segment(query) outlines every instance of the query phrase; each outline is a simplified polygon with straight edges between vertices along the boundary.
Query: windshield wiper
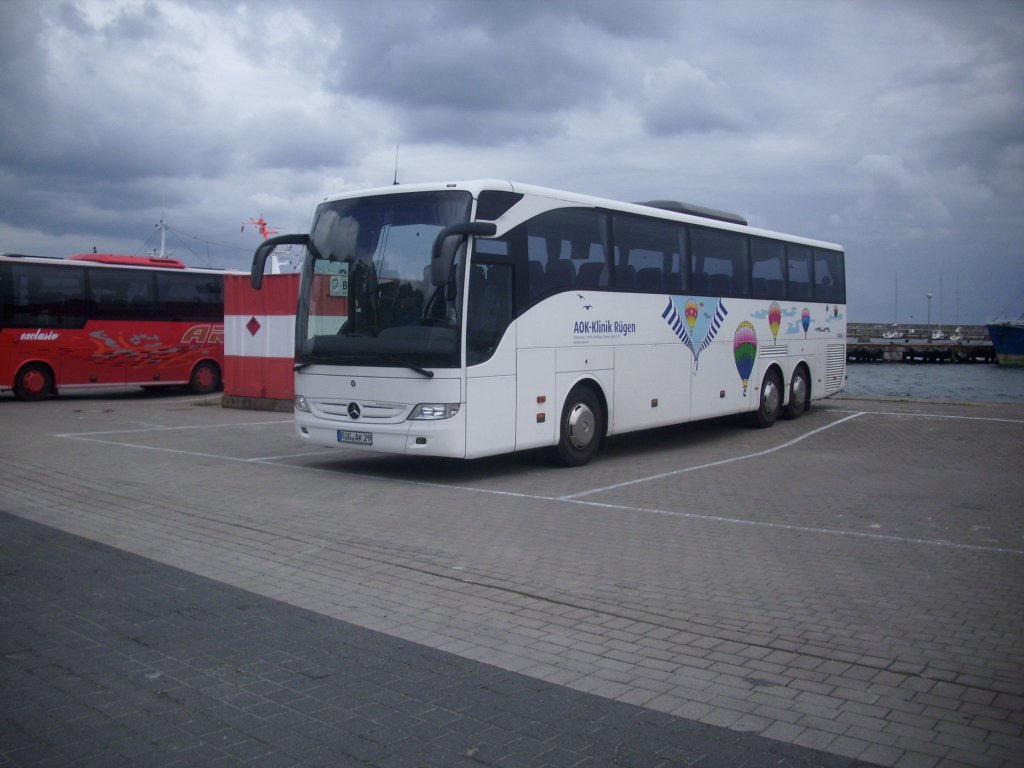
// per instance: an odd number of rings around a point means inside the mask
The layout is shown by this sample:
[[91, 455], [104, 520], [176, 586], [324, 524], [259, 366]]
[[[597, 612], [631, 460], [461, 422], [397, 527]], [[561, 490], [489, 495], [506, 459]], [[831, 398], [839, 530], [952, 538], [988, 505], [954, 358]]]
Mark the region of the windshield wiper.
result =
[[415, 364], [396, 356], [390, 356], [388, 359], [420, 374], [427, 378], [434, 378], [434, 372], [421, 367]]
[[333, 361], [333, 357], [326, 355], [306, 355], [305, 360], [301, 362], [297, 362], [293, 364], [293, 370], [297, 372], [301, 371], [313, 365], [326, 364], [331, 364]]

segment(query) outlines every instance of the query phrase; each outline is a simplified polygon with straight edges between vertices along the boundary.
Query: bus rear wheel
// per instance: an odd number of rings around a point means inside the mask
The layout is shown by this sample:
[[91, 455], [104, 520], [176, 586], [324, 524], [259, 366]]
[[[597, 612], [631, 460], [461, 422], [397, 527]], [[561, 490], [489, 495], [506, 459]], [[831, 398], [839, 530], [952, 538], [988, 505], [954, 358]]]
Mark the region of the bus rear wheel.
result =
[[752, 424], [757, 427], [764, 428], [772, 426], [778, 418], [780, 413], [783, 394], [781, 376], [774, 370], [769, 370], [765, 375], [761, 388], [758, 408], [750, 415]]
[[567, 399], [561, 416], [559, 438], [556, 450], [558, 460], [565, 466], [580, 466], [589, 462], [599, 450], [604, 432], [604, 413], [596, 395], [589, 386], [577, 386], [570, 393]]
[[196, 365], [192, 372], [189, 384], [189, 391], [194, 394], [204, 395], [213, 393], [219, 389], [221, 382], [221, 376], [219, 367], [215, 363], [208, 361], [203, 361]]
[[15, 396], [19, 399], [27, 401], [34, 401], [43, 399], [50, 395], [53, 389], [53, 374], [47, 366], [37, 363], [31, 363], [22, 367], [15, 378], [14, 389]]
[[794, 372], [791, 380], [789, 401], [783, 412], [783, 416], [787, 419], [793, 419], [797, 418], [810, 408], [810, 385], [807, 371], [802, 367], [798, 367]]

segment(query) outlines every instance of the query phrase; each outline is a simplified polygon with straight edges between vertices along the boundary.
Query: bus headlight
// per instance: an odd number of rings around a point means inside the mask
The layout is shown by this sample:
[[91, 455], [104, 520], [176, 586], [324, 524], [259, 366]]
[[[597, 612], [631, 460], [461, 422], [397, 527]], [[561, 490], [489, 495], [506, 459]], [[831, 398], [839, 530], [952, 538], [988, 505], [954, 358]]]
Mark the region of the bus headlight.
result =
[[416, 405], [413, 409], [409, 417], [410, 420], [439, 420], [453, 417], [458, 413], [460, 406], [458, 403], [426, 403]]
[[305, 397], [301, 395], [296, 395], [294, 399], [294, 409], [300, 411], [310, 413], [311, 409]]

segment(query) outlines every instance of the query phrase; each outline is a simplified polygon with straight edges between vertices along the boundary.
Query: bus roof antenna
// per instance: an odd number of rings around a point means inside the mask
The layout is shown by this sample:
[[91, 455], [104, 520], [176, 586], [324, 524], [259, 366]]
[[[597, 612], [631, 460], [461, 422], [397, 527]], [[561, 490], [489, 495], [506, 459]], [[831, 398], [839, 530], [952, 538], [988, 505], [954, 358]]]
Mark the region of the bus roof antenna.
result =
[[395, 159], [395, 164], [393, 185], [399, 185], [398, 178], [398, 156], [399, 146], [400, 145], [396, 144]]

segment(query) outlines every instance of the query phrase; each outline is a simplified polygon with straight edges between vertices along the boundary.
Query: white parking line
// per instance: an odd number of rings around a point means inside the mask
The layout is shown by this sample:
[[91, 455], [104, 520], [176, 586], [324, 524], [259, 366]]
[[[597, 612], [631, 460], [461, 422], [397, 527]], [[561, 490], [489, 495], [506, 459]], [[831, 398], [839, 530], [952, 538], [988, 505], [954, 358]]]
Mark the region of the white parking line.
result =
[[948, 414], [920, 413], [892, 411], [852, 411], [836, 409], [836, 413], [853, 413], [857, 415], [872, 415], [911, 418], [924, 418], [942, 420], [980, 421], [1013, 424], [1024, 424], [1024, 419], [1014, 419], [990, 417], [952, 415]]
[[[391, 479], [387, 481], [449, 490], [538, 501], [557, 502], [641, 514], [650, 514], [728, 524], [743, 525], [821, 535], [838, 536], [975, 551], [1024, 556], [1024, 549], [968, 544], [939, 539], [929, 539], [743, 519], [674, 510], [669, 510], [587, 500], [583, 497], [679, 475], [761, 457], [786, 449], [816, 435], [862, 416], [872, 415], [960, 420], [981, 420], [1016, 424], [1024, 422], [1020, 420], [872, 411], [853, 411], [843, 418], [808, 432], [786, 442], [764, 450], [698, 465], [691, 466], [560, 496], [552, 496], [417, 480]], [[276, 456], [247, 458], [123, 442], [96, 437], [180, 430], [291, 424], [290, 418], [274, 421], [146, 428], [78, 433], [62, 433], [54, 436], [122, 447], [164, 452], [239, 463], [262, 463], [281, 468], [338, 474], [338, 468], [326, 469], [278, 462], [285, 459], [316, 455], [330, 455], [330, 451], [321, 450]]]
[[183, 426], [158, 426], [129, 429], [56, 434], [55, 437], [78, 439], [99, 435], [133, 434], [146, 432], [177, 431], [196, 429], [231, 428], [250, 426], [260, 426], [280, 424], [292, 424], [291, 418], [272, 421], [252, 422], [242, 424], [234, 423], [207, 424]]
[[639, 513], [685, 518], [712, 522], [743, 525], [808, 533], [880, 540], [904, 544], [917, 544], [958, 549], [1024, 556], [1024, 550], [992, 546], [960, 543], [942, 539], [930, 539], [817, 527], [734, 518], [673, 510], [665, 510], [561, 497], [555, 500], [596, 507]]
[[566, 495], [557, 498], [561, 500], [573, 500], [584, 496], [603, 492], [670, 477], [681, 474], [720, 466], [736, 462], [764, 456], [787, 448], [815, 435], [851, 420], [864, 414], [857, 412], [837, 421], [814, 430], [777, 446], [760, 451], [704, 464], [687, 467], [658, 474]]

